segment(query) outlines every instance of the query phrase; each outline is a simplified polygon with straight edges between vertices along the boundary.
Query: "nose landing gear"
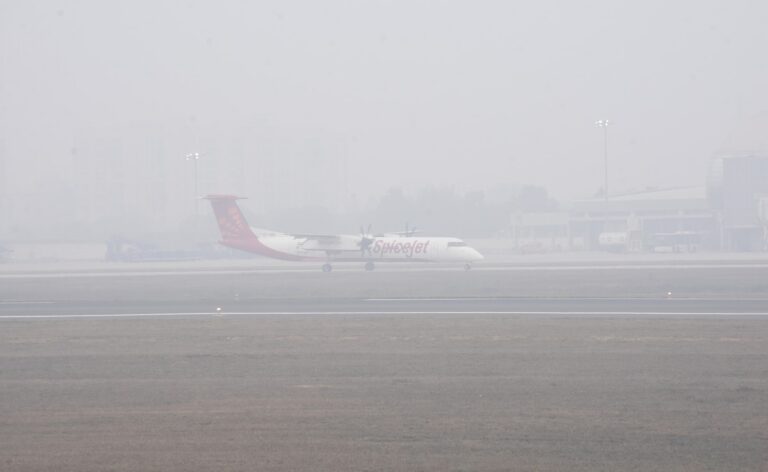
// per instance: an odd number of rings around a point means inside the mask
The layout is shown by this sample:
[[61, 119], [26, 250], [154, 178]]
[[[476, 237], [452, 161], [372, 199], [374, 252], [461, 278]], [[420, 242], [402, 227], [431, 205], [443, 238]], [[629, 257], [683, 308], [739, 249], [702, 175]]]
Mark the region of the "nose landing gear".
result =
[[470, 263], [466, 263], [464, 266], [464, 270], [467, 271], [471, 270], [472, 269], [472, 265]]

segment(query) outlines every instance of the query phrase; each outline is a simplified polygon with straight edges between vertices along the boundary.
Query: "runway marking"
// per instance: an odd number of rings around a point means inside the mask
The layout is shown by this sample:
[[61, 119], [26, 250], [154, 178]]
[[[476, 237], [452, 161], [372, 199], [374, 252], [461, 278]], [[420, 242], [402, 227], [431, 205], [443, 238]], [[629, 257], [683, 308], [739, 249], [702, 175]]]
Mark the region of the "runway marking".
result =
[[473, 267], [472, 270], [493, 271], [533, 271], [537, 270], [550, 271], [606, 270], [632, 270], [655, 269], [667, 270], [686, 269], [701, 269], [699, 268], [712, 269], [721, 268], [726, 269], [755, 268], [766, 269], [768, 265], [760, 263], [758, 264], [719, 264], [715, 263], [711, 264], [649, 264], [639, 263], [637, 264], [593, 265], [556, 265], [496, 267]]
[[406, 311], [296, 311], [291, 312], [285, 311], [255, 312], [221, 312], [222, 315], [246, 316], [251, 315], [306, 315], [310, 316], [335, 315], [429, 315], [433, 314], [458, 315], [545, 315], [606, 316], [648, 316], [652, 315], [673, 316], [768, 316], [768, 312], [677, 312], [669, 311], [665, 312], [653, 311], [624, 311], [620, 312], [610, 311], [545, 311], [475, 310], [471, 311], [453, 310], [422, 310], [418, 311], [408, 310]]
[[56, 302], [51, 301], [47, 301], [17, 300], [0, 300], [0, 305], [23, 305], [46, 304], [53, 304]]
[[379, 298], [366, 298], [361, 300], [367, 302], [390, 302], [453, 301], [463, 302], [484, 301], [517, 302], [557, 302], [580, 301], [629, 301], [652, 302], [664, 303], [669, 301], [674, 302], [676, 301], [685, 302], [697, 301], [702, 302], [721, 302], [725, 301], [734, 302], [768, 302], [768, 298], [748, 298], [742, 299], [698, 297], [671, 296], [664, 294], [662, 296], [650, 297], [539, 297], [511, 297], [507, 296], [487, 297], [429, 297], [425, 298], [411, 297]]
[[[0, 279], [94, 278], [103, 277], [152, 277], [175, 276], [226, 275], [239, 275], [313, 273], [322, 274], [319, 268], [300, 267], [258, 267], [239, 269], [221, 269], [205, 270], [197, 269], [172, 271], [166, 270], [129, 270], [69, 272], [30, 272], [0, 273]], [[762, 263], [640, 263], [635, 264], [629, 263], [624, 264], [540, 265], [524, 265], [476, 266], [468, 273], [492, 271], [516, 272], [539, 271], [574, 271], [643, 270], [649, 269], [664, 270], [695, 269], [767, 269], [768, 264]], [[454, 272], [458, 274], [466, 273], [463, 268], [456, 266], [434, 265], [424, 266], [420, 265], [416, 267], [398, 266], [378, 269], [375, 273], [432, 272]], [[354, 267], [336, 267], [333, 273], [364, 273], [361, 269]], [[332, 273], [323, 276], [333, 277]]]
[[196, 316], [220, 316], [220, 314], [213, 312], [205, 313], [127, 313], [105, 314], [63, 314], [41, 315], [0, 315], [0, 319], [67, 319], [90, 318], [124, 318], [147, 317], [173, 317]]
[[164, 317], [213, 317], [236, 316], [329, 316], [352, 315], [360, 316], [371, 315], [531, 315], [603, 317], [608, 316], [659, 316], [728, 317], [732, 316], [753, 317], [768, 317], [768, 312], [656, 312], [652, 311], [622, 312], [547, 311], [453, 311], [436, 311], [284, 311], [246, 312], [220, 312], [156, 313], [125, 313], [103, 314], [62, 314], [40, 315], [0, 315], [0, 320], [39, 319], [77, 319], [100, 318], [141, 318]]
[[496, 297], [471, 297], [467, 298], [457, 297], [451, 297], [447, 298], [441, 297], [436, 298], [432, 297], [430, 298], [369, 298], [362, 300], [368, 302], [408, 302], [431, 301], [486, 301], [515, 300], [514, 298]]

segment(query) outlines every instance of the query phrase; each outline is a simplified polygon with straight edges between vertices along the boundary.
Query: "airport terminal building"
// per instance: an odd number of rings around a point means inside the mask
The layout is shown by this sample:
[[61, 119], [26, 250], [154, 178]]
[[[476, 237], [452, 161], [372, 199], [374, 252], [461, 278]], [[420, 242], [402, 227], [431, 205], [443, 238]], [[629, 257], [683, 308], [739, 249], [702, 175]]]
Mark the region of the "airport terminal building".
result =
[[622, 252], [693, 252], [701, 250], [742, 251], [768, 251], [768, 154], [738, 154], [722, 156], [713, 159], [706, 186], [665, 189], [653, 189], [629, 194], [587, 199], [574, 202], [567, 211], [555, 213], [521, 214], [512, 215], [508, 232], [519, 252], [548, 252], [562, 250], [602, 250]]

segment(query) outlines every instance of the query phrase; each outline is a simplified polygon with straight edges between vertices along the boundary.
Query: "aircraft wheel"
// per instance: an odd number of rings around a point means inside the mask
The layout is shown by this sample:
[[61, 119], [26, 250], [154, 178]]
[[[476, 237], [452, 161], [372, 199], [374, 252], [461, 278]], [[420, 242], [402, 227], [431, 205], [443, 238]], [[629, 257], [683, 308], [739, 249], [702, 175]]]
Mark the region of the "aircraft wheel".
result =
[[368, 263], [367, 261], [364, 267], [366, 271], [372, 271], [375, 269], [375, 265], [373, 262], [369, 261]]
[[468, 263], [464, 265], [464, 270], [467, 271], [471, 270], [472, 269], [472, 265]]
[[322, 266], [322, 271], [327, 273], [332, 271], [332, 267], [331, 264], [327, 263]]

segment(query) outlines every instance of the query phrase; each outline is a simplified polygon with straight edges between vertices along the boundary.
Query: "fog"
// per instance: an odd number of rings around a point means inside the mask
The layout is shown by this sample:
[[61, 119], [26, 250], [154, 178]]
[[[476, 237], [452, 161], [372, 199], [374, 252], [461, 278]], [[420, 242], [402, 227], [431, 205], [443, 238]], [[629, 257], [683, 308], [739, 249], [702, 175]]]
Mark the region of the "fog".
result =
[[608, 1], [308, 0], [0, 1], [0, 439], [2, 472], [137, 470], [349, 471], [414, 470], [426, 471], [767, 470], [768, 405], [768, 2], [753, 0]]
[[[703, 185], [712, 156], [734, 150], [764, 151], [768, 104], [765, 23], [768, 6], [758, 1], [544, 2], [319, 2], [73, 1], [3, 2], [0, 8], [0, 238], [13, 240], [102, 239], [115, 233], [184, 231], [194, 213], [194, 168], [183, 156], [198, 151], [198, 192], [247, 195], [247, 212], [298, 231], [319, 230], [309, 223], [302, 228], [286, 215], [329, 215], [321, 229], [356, 228], [358, 224], [391, 225], [428, 219], [424, 213], [383, 218], [382, 200], [399, 191], [413, 199], [432, 191], [463, 201], [479, 194], [488, 206], [507, 203], [525, 187], [540, 188], [561, 204], [601, 194], [603, 183], [603, 135], [593, 122], [609, 118], [609, 190], [618, 193], [648, 188]], [[511, 206], [502, 207], [498, 228], [488, 227], [487, 235], [504, 226]], [[470, 220], [465, 228], [447, 228], [465, 234], [475, 228]], [[200, 204], [199, 218], [210, 218], [210, 209]]]

